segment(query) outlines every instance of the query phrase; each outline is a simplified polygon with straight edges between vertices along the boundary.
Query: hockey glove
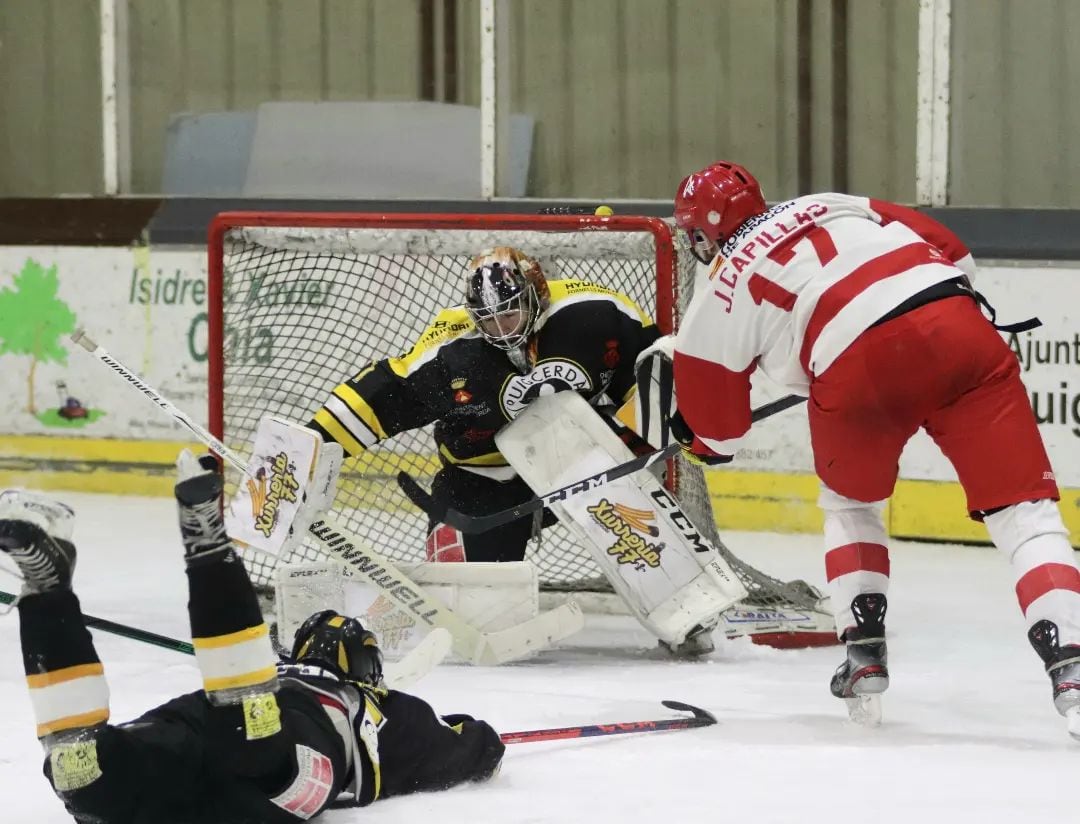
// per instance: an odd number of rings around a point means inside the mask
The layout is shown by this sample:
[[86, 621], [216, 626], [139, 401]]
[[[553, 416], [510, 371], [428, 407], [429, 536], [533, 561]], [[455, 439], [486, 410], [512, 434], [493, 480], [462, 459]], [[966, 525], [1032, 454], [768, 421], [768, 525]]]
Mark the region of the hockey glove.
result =
[[718, 455], [698, 440], [679, 412], [675, 410], [668, 420], [668, 424], [671, 435], [682, 447], [682, 455], [691, 462], [706, 467], [714, 467], [729, 463], [733, 460], [733, 455]]

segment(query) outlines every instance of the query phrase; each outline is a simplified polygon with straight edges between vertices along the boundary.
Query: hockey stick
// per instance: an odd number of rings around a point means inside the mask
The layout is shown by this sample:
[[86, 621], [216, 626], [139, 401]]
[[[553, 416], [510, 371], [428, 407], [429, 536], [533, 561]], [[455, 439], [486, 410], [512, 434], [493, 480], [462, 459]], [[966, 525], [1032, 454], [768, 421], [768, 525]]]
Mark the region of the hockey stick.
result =
[[202, 442], [222, 458], [230, 461], [235, 467], [246, 475], [247, 471], [246, 464], [234, 455], [223, 443], [202, 427], [181, 410], [161, 395], [140, 377], [114, 358], [86, 334], [84, 329], [79, 328], [71, 336], [71, 340], [81, 346], [125, 381], [154, 403], [176, 421], [184, 426]]
[[[392, 689], [405, 689], [420, 679], [442, 662], [450, 650], [450, 636], [446, 630], [435, 629], [399, 661], [388, 663], [384, 669], [384, 680]], [[191, 643], [113, 621], [83, 614], [85, 626], [134, 640], [194, 656], [194, 648]], [[15, 602], [17, 595], [0, 590], [0, 604], [6, 605]]]
[[[84, 614], [84, 619], [87, 626], [120, 636], [194, 656], [194, 648], [190, 643], [120, 623]], [[0, 604], [11, 604], [16, 600], [16, 596], [10, 593], [0, 591]]]
[[[647, 455], [641, 456], [510, 508], [489, 515], [471, 516], [454, 509], [444, 502], [437, 501], [412, 477], [403, 471], [398, 473], [397, 480], [400, 487], [409, 499], [433, 520], [453, 527], [464, 533], [478, 533], [506, 524], [572, 496], [601, 486], [674, 457], [682, 448], [681, 444], [674, 443]], [[804, 397], [789, 395], [761, 406], [752, 412], [751, 421], [757, 422], [806, 401]]]
[[663, 706], [676, 711], [693, 714], [691, 717], [580, 726], [503, 733], [499, 736], [504, 744], [515, 744], [624, 734], [686, 729], [710, 726], [717, 723], [715, 716], [706, 710], [685, 703], [664, 699]]
[[[401, 605], [402, 609], [428, 626], [445, 628], [452, 634], [456, 653], [470, 663], [484, 665], [499, 664], [522, 657], [569, 636], [584, 627], [584, 616], [577, 603], [567, 603], [510, 628], [489, 633], [479, 631], [395, 568], [391, 561], [365, 542], [343, 530], [327, 517], [310, 525], [307, 532], [322, 546], [324, 553], [341, 560], [364, 575]], [[137, 375], [79, 330], [71, 337], [124, 380], [185, 426], [203, 443], [247, 476], [247, 467], [243, 460], [212, 434], [180, 410]]]

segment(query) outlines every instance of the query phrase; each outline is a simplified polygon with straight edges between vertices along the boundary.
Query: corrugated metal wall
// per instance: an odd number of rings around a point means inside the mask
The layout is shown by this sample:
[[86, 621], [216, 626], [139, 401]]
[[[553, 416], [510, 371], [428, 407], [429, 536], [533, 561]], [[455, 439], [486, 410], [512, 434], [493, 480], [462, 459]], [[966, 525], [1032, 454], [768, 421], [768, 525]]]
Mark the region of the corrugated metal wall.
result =
[[0, 195], [94, 194], [101, 191], [101, 97], [97, 2], [84, 0], [0, 0]]
[[[512, 106], [537, 118], [530, 194], [546, 197], [669, 197], [682, 175], [720, 156], [738, 160], [757, 171], [771, 199], [792, 195], [801, 188], [825, 189], [846, 183], [848, 189], [911, 202], [914, 196], [917, 0], [805, 0], [773, 0], [507, 0], [512, 21]], [[251, 109], [264, 100], [414, 100], [422, 97], [422, 10], [442, 10], [441, 0], [128, 0], [132, 91], [133, 186], [136, 192], [155, 193], [160, 187], [166, 125], [174, 113]], [[1080, 199], [1079, 104], [1071, 92], [1080, 81], [1080, 42], [1067, 33], [1080, 29], [1080, 4], [1074, 0], [954, 0], [952, 201], [959, 204], [1076, 206]], [[1, 0], [0, 25], [0, 195], [45, 195], [102, 191], [97, 0]], [[457, 100], [479, 103], [479, 0], [456, 0]], [[847, 8], [847, 129], [839, 133], [834, 118], [834, 10]], [[809, 33], [808, 79], [799, 77], [799, 21]], [[838, 178], [833, 149], [846, 138], [846, 165]], [[799, 85], [811, 95], [800, 109]], [[800, 152], [800, 134], [810, 141]]]
[[1080, 207], [1080, 37], [1080, 3], [1075, 0], [953, 0], [952, 103], [950, 162], [950, 202], [960, 205]]
[[[798, 194], [796, 23], [798, 0], [511, 0], [513, 49], [512, 108], [537, 117], [531, 187], [535, 196], [671, 197], [679, 180], [687, 173], [721, 157], [740, 161], [757, 173], [770, 199]], [[850, 0], [847, 31], [850, 90], [848, 97], [848, 187], [906, 201], [914, 198], [915, 83], [917, 59], [917, 3], [892, 0]], [[810, 190], [832, 188], [832, 0], [811, 0], [809, 7], [811, 90], [809, 133], [811, 147]], [[478, 104], [479, 0], [462, 0], [460, 68], [468, 103]]]
[[154, 192], [160, 187], [165, 129], [173, 113], [255, 109], [260, 102], [275, 100], [416, 100], [419, 93], [419, 0], [151, 0], [129, 0], [132, 80], [133, 186], [139, 192]]

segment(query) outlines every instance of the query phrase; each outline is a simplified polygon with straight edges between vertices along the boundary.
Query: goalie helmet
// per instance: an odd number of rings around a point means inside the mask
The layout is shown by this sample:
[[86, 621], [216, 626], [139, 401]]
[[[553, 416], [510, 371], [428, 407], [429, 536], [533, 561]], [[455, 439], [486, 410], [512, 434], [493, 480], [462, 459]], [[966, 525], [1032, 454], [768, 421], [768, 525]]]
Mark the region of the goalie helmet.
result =
[[481, 253], [470, 261], [467, 276], [465, 295], [465, 308], [487, 342], [503, 350], [515, 350], [524, 345], [533, 331], [538, 318], [547, 305], [549, 293], [546, 280], [537, 262], [518, 250], [510, 247], [496, 247]]
[[726, 240], [749, 218], [766, 211], [767, 206], [759, 184], [750, 172], [741, 166], [725, 161], [719, 161], [683, 179], [678, 188], [675, 200], [675, 222], [688, 236], [692, 252], [700, 262], [710, 263]]
[[341, 615], [333, 610], [326, 610], [310, 615], [295, 633], [291, 657], [296, 663], [314, 665], [329, 670], [345, 680], [376, 686], [382, 682], [382, 654], [374, 634], [364, 628], [359, 620]]

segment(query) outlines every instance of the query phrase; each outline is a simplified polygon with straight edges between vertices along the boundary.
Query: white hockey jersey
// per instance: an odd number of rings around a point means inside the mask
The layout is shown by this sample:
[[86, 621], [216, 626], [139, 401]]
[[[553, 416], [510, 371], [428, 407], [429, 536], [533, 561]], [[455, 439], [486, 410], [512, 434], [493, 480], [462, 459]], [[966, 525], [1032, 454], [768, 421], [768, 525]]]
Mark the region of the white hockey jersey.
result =
[[835, 193], [822, 193], [786, 201], [747, 221], [724, 245], [710, 267], [707, 283], [703, 278], [676, 335], [674, 360], [675, 392], [679, 411], [696, 435], [695, 452], [733, 455], [737, 439], [750, 428], [750, 376], [759, 366], [767, 376], [796, 394], [808, 395], [811, 377], [824, 371], [866, 329], [911, 296], [939, 282], [974, 274], [974, 263], [966, 247], [947, 227], [916, 211], [893, 203]]

